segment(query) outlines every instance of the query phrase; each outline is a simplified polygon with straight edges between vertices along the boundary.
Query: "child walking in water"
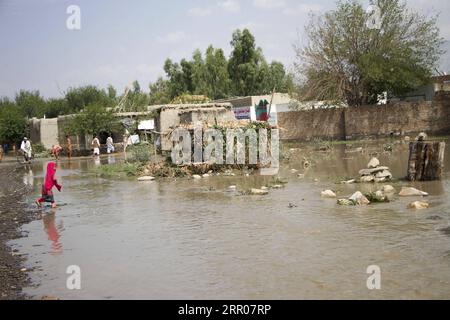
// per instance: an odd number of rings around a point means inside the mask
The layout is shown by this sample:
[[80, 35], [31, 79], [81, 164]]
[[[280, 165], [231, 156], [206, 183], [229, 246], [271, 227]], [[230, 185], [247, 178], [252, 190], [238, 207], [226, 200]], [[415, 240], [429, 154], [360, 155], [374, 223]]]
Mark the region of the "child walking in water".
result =
[[52, 189], [54, 186], [59, 190], [57, 191], [61, 191], [62, 186], [58, 184], [56, 178], [55, 180], [56, 167], [56, 163], [52, 162], [51, 162], [47, 164], [47, 168], [45, 180], [43, 185], [42, 186], [42, 197], [36, 200], [36, 204], [37, 204], [39, 208], [43, 202], [50, 202], [52, 206], [52, 208], [56, 208], [56, 202], [55, 202], [53, 194]]

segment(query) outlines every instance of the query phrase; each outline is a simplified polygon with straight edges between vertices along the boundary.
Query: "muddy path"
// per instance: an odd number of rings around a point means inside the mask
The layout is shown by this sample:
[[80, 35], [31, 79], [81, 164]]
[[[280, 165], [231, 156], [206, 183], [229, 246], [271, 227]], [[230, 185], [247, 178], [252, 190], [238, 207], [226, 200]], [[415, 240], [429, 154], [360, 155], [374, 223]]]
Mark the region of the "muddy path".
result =
[[22, 293], [22, 288], [30, 283], [26, 272], [22, 270], [25, 257], [19, 253], [13, 251], [7, 243], [9, 241], [24, 236], [20, 230], [21, 226], [33, 220], [35, 216], [33, 212], [28, 209], [25, 200], [31, 190], [28, 186], [24, 185], [20, 178], [21, 173], [25, 168], [14, 163], [4, 164], [0, 165], [0, 300], [26, 299], [29, 297]]

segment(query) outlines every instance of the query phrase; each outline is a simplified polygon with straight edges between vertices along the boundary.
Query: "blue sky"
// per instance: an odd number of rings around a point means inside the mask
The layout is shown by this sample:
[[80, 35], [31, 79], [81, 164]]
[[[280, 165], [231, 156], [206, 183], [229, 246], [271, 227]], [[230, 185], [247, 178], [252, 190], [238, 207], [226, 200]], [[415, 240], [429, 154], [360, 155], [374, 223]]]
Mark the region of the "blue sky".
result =
[[[137, 79], [145, 91], [149, 82], [164, 74], [162, 67], [167, 57], [177, 60], [190, 56], [197, 47], [204, 51], [209, 44], [223, 48], [228, 56], [232, 31], [238, 28], [249, 28], [256, 37], [257, 45], [262, 47], [267, 60], [280, 60], [290, 69], [294, 60], [293, 43], [302, 38], [302, 32], [309, 12], [321, 12], [334, 8], [336, 0], [168, 0], [164, 1], [148, 0], [39, 0], [0, 0], [0, 96], [12, 96], [20, 89], [37, 89], [46, 97], [57, 97], [69, 87], [92, 84], [104, 87], [112, 83], [121, 93], [127, 84]], [[442, 36], [450, 41], [450, 0], [408, 0], [408, 6], [425, 14], [440, 13], [439, 22]], [[81, 30], [69, 30], [66, 26], [67, 15], [66, 10], [69, 5], [78, 5], [81, 10]], [[450, 61], [446, 54], [443, 69], [450, 72]]]

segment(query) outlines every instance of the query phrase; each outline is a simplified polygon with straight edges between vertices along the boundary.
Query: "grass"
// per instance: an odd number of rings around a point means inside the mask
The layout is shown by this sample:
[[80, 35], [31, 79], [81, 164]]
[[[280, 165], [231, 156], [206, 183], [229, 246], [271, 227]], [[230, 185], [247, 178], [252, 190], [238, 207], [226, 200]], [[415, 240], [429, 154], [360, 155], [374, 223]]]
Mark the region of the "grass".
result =
[[118, 163], [106, 165], [102, 165], [97, 167], [92, 170], [92, 173], [98, 176], [105, 178], [115, 178], [134, 177], [139, 176], [143, 169], [142, 165], [139, 163], [129, 163], [123, 162], [125, 163]]

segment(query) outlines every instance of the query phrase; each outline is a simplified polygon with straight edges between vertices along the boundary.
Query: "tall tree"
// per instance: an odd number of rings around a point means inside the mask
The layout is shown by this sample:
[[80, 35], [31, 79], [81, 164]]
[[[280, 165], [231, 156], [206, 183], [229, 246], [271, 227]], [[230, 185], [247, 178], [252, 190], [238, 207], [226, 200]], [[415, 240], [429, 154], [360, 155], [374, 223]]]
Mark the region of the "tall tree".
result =
[[304, 99], [333, 100], [343, 101], [355, 106], [373, 102], [378, 94], [386, 91], [391, 94], [400, 95], [427, 82], [432, 74], [441, 53], [440, 46], [442, 42], [436, 22], [436, 17], [429, 18], [419, 13], [409, 10], [404, 2], [397, 0], [371, 0], [374, 10], [370, 13], [366, 12], [361, 3], [355, 0], [349, 1], [338, 1], [336, 9], [317, 17], [313, 17], [305, 29], [309, 42], [305, 47], [296, 46], [297, 59], [296, 64], [298, 73], [302, 79], [302, 88], [301, 93]]
[[149, 94], [149, 104], [152, 105], [165, 104], [170, 103], [171, 99], [170, 93], [170, 89], [169, 87], [170, 85], [168, 80], [165, 80], [161, 77], [159, 77], [156, 82], [152, 83], [150, 83], [149, 88], [150, 93]]
[[204, 72], [207, 85], [205, 92], [199, 92], [213, 99], [218, 99], [225, 98], [229, 96], [230, 90], [230, 80], [228, 70], [228, 63], [226, 58], [222, 49], [216, 49], [212, 47], [214, 46], [209, 46], [206, 51], [205, 62], [204, 66], [205, 72]]
[[0, 142], [16, 142], [20, 141], [23, 137], [25, 133], [26, 127], [26, 120], [24, 114], [17, 107], [13, 102], [9, 102], [7, 103], [1, 103], [0, 110]]
[[257, 80], [259, 66], [262, 60], [262, 53], [261, 49], [256, 47], [255, 38], [247, 28], [242, 31], [238, 29], [233, 34], [231, 44], [233, 49], [229, 60], [228, 67], [229, 72], [232, 83], [232, 91], [234, 95], [244, 96], [256, 94], [258, 85]]

